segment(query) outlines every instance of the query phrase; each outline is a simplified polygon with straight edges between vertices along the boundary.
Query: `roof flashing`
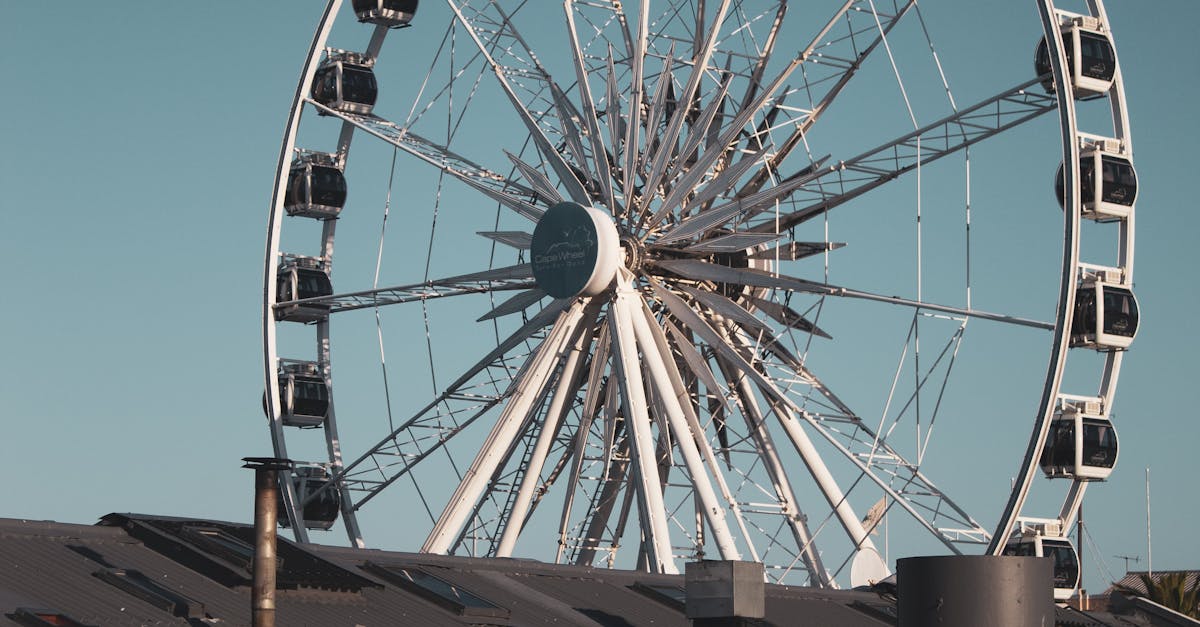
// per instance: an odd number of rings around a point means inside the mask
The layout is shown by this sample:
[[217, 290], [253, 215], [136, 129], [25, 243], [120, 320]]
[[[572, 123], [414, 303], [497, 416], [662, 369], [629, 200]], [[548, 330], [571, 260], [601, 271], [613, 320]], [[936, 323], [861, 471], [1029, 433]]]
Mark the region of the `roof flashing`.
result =
[[133, 569], [116, 569], [106, 568], [93, 573], [94, 576], [125, 592], [175, 616], [189, 619], [206, 617], [204, 604], [181, 593], [169, 589], [152, 580], [141, 572]]
[[626, 587], [682, 613], [686, 611], [686, 592], [683, 587], [676, 585], [655, 584], [642, 582], [637, 582]]
[[394, 566], [368, 561], [361, 566], [364, 570], [380, 577], [392, 584], [463, 617], [480, 618], [508, 619], [511, 614], [510, 610], [484, 598], [462, 586], [430, 573], [434, 567], [424, 566]]
[[[118, 526], [153, 550], [192, 570], [228, 587], [251, 586], [254, 528], [249, 525], [207, 520], [146, 516], [131, 514], [110, 514], [101, 519], [101, 525]], [[277, 540], [277, 588], [281, 590], [311, 589], [339, 593], [359, 594], [365, 588], [382, 586], [280, 536]]]

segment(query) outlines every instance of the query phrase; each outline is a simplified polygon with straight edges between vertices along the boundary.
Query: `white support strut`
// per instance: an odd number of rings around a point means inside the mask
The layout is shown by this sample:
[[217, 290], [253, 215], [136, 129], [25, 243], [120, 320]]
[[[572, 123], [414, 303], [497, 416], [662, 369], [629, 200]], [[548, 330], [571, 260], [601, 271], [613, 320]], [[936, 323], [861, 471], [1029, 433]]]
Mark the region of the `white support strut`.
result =
[[512, 393], [504, 409], [473, 463], [465, 473], [460, 484], [422, 547], [421, 552], [444, 554], [449, 551], [499, 465], [503, 462], [512, 443], [519, 433], [527, 414], [540, 396], [559, 362], [560, 353], [573, 334], [583, 313], [586, 298], [574, 303], [567, 311], [563, 312], [523, 376], [514, 381]]
[[668, 423], [675, 436], [675, 444], [682, 454], [690, 477], [703, 508], [703, 516], [712, 531], [722, 559], [740, 561], [741, 557], [725, 519], [725, 509], [717, 498], [696, 445], [697, 434], [693, 432], [684, 414], [682, 403], [686, 402], [687, 391], [674, 386], [665, 365], [666, 357], [661, 354], [642, 309], [638, 307], [631, 315], [635, 335], [643, 355], [643, 361], [650, 373], [652, 384], [666, 411]]
[[[511, 557], [512, 553], [531, 507], [534, 492], [539, 486], [542, 470], [551, 447], [562, 426], [568, 404], [568, 396], [578, 392], [574, 383], [584, 363], [580, 356], [588, 349], [592, 339], [586, 327], [578, 334], [564, 365], [563, 372], [546, 415], [546, 423], [542, 427], [524, 472], [517, 496], [510, 510], [500, 539], [495, 552], [496, 557]], [[588, 316], [589, 325], [593, 316]]]
[[650, 569], [655, 573], [678, 574], [672, 554], [668, 524], [655, 452], [655, 443], [646, 409], [648, 405], [640, 367], [632, 316], [641, 314], [636, 310], [638, 295], [627, 276], [620, 276], [617, 281], [617, 288], [609, 319], [623, 407], [632, 444], [631, 451], [635, 467], [634, 475], [644, 538], [643, 543]]

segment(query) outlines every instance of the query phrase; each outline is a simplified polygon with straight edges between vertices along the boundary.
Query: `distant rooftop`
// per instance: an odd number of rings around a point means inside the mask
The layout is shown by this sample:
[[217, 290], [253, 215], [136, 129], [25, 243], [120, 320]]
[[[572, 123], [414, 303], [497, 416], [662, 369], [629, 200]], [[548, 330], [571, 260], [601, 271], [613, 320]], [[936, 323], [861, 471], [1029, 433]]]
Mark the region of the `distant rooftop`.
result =
[[[1147, 590], [1141, 576], [1149, 574], [1149, 571], [1129, 571], [1105, 593], [1109, 593], [1115, 588], [1120, 587], [1124, 587], [1132, 589], [1144, 594]], [[1196, 586], [1198, 581], [1200, 581], [1200, 570], [1155, 570], [1152, 576], [1156, 579], [1164, 575], [1178, 573], [1185, 573], [1185, 586], [1190, 589]]]

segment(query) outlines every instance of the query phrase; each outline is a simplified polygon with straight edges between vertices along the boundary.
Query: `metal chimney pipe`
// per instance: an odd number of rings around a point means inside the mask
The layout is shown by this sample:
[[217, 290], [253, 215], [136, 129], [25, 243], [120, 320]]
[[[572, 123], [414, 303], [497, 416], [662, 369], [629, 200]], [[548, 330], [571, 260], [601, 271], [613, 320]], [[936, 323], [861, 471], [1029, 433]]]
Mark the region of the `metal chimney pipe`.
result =
[[255, 470], [254, 530], [255, 538], [251, 599], [252, 627], [275, 627], [275, 594], [276, 590], [278, 502], [278, 471], [291, 469], [292, 462], [286, 459], [249, 457], [243, 459], [246, 463], [243, 467]]
[[728, 627], [736, 625], [751, 625], [765, 617], [765, 574], [763, 564], [758, 562], [702, 560], [697, 562], [690, 562], [685, 565], [686, 616], [690, 619], [692, 627]]

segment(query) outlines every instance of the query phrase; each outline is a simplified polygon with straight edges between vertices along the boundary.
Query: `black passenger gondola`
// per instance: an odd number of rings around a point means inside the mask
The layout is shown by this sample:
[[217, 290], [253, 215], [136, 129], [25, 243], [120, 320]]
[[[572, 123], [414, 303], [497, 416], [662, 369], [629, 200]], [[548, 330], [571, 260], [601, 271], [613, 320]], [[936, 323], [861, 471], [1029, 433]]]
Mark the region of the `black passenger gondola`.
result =
[[1130, 346], [1137, 332], [1139, 315], [1137, 302], [1131, 290], [1124, 286], [1095, 279], [1083, 281], [1077, 290], [1074, 314], [1071, 329], [1071, 346], [1093, 348], [1097, 350], [1122, 350]]
[[281, 303], [275, 310], [275, 318], [281, 321], [314, 322], [326, 319], [331, 306], [327, 303], [301, 303], [285, 304], [291, 301], [331, 296], [333, 292], [330, 277], [319, 260], [303, 257], [294, 257], [279, 266], [277, 274], [277, 302]]
[[[1097, 220], [1127, 219], [1133, 208], [1137, 193], [1137, 177], [1133, 165], [1129, 159], [1119, 154], [1103, 150], [1096, 145], [1083, 151], [1080, 160], [1080, 190], [1082, 209], [1082, 217]], [[1065, 205], [1065, 194], [1061, 164], [1055, 180], [1055, 191], [1061, 208]]]
[[[1114, 79], [1116, 68], [1115, 50], [1109, 37], [1099, 30], [1099, 20], [1081, 16], [1062, 28], [1062, 39], [1065, 50], [1068, 78], [1071, 82], [1076, 97], [1085, 97], [1104, 93], [1109, 90]], [[1047, 92], [1053, 92], [1055, 88], [1051, 74], [1052, 67], [1047, 43], [1044, 38], [1039, 43], [1035, 56], [1035, 72], [1043, 78], [1041, 83]]]
[[371, 112], [377, 96], [377, 85], [372, 69], [373, 62], [366, 57], [350, 53], [343, 53], [329, 57], [317, 70], [313, 80], [311, 94], [315, 101], [329, 108], [346, 113], [367, 114]]
[[[301, 512], [305, 528], [328, 530], [333, 526], [340, 512], [341, 496], [335, 485], [325, 488], [328, 483], [328, 473], [323, 466], [298, 466], [296, 470], [294, 486], [296, 497], [301, 504]], [[290, 527], [290, 522], [286, 515], [279, 515], [279, 524], [284, 527]], [[279, 494], [279, 511], [284, 512], [282, 494]]]
[[415, 15], [418, 5], [418, 0], [353, 0], [352, 5], [358, 21], [396, 28], [407, 26]]
[[1049, 478], [1067, 478], [1085, 481], [1106, 479], [1111, 473], [1118, 456], [1118, 439], [1111, 421], [1095, 412], [1065, 411], [1053, 420], [1040, 460], [1041, 469]]
[[317, 364], [312, 362], [298, 362], [284, 365], [278, 376], [281, 411], [281, 420], [285, 426], [316, 427], [321, 425], [327, 417], [329, 409], [329, 392], [328, 385]]
[[284, 207], [289, 215], [325, 219], [336, 218], [344, 206], [347, 194], [347, 187], [345, 177], [334, 156], [317, 153], [307, 153], [294, 161], [291, 167], [284, 197]]
[[1006, 545], [1002, 555], [1017, 556], [1048, 557], [1053, 558], [1053, 574], [1054, 598], [1059, 601], [1064, 601], [1072, 597], [1079, 584], [1080, 572], [1078, 554], [1069, 540], [1061, 536], [1043, 535], [1039, 532], [1027, 532], [1012, 537]]

